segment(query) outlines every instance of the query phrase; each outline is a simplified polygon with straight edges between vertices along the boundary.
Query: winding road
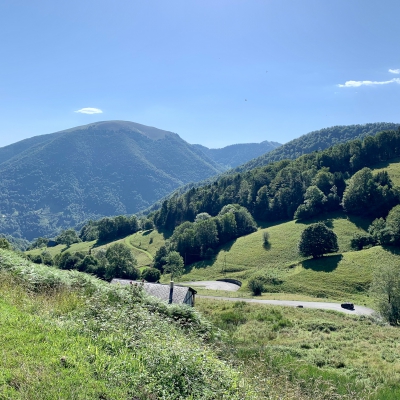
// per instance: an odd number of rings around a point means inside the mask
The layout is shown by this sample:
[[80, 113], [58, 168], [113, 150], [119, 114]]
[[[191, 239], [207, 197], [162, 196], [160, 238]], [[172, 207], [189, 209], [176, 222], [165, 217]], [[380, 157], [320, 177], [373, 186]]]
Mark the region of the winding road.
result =
[[[236, 301], [283, 306], [308, 308], [337, 311], [348, 314], [359, 315], [371, 315], [375, 313], [375, 310], [362, 306], [354, 305], [354, 310], [349, 310], [342, 308], [340, 303], [317, 302], [301, 301], [275, 300], [268, 300], [239, 298], [212, 296], [197, 295], [197, 297], [208, 299], [231, 301]], [[241, 287], [232, 283], [218, 281], [193, 281], [191, 282], [182, 282], [181, 284], [187, 286], [217, 290], [236, 291]]]

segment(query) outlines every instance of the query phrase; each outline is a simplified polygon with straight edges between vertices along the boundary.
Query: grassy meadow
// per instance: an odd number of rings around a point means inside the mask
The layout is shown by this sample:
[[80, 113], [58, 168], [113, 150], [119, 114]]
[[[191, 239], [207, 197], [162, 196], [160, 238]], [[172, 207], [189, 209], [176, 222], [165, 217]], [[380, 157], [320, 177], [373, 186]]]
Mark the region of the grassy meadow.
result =
[[[218, 254], [213, 259], [196, 263], [187, 267], [186, 274], [180, 279], [183, 281], [219, 279], [225, 277], [236, 278], [243, 282], [243, 287], [233, 296], [249, 295], [246, 283], [251, 277], [260, 275], [277, 277], [279, 283], [267, 285], [266, 290], [270, 297], [279, 294], [292, 299], [306, 297], [310, 299], [320, 298], [338, 301], [347, 300], [362, 304], [371, 305], [371, 301], [368, 296], [368, 289], [375, 269], [384, 264], [398, 262], [398, 252], [392, 248], [385, 249], [379, 246], [354, 252], [350, 247], [350, 243], [353, 233], [362, 232], [368, 227], [370, 221], [357, 217], [348, 218], [344, 213], [334, 213], [304, 222], [291, 221], [265, 227], [252, 234], [240, 238], [222, 247]], [[307, 259], [298, 255], [297, 246], [301, 233], [307, 225], [318, 221], [324, 221], [338, 235], [339, 252], [319, 259]], [[263, 234], [265, 230], [269, 233], [269, 243], [266, 247], [263, 243]]]
[[59, 399], [133, 399], [137, 400], [170, 399], [257, 399], [251, 381], [247, 381], [239, 369], [218, 358], [212, 345], [219, 333], [194, 309], [177, 305], [168, 305], [154, 298], [148, 297], [137, 288], [112, 285], [76, 271], [61, 271], [55, 268], [33, 264], [11, 252], [0, 250], [0, 399], [54, 400]]
[[[398, 399], [400, 395], [400, 330], [384, 324], [370, 317], [360, 317], [327, 311], [262, 305], [240, 302], [228, 302], [199, 298], [196, 307], [217, 326], [227, 332], [221, 348], [226, 347], [227, 357], [237, 363], [242, 363], [248, 376], [257, 377], [260, 394], [264, 391], [266, 398], [270, 386], [274, 386], [276, 396], [281, 395], [284, 399], [290, 392], [293, 397], [316, 399]], [[275, 383], [280, 382], [280, 386]]]

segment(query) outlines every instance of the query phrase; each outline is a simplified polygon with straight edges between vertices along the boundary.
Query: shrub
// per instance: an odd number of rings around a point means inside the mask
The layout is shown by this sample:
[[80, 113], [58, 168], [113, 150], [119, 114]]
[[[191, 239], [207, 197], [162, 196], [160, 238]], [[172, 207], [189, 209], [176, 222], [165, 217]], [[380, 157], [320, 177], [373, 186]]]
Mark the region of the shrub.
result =
[[141, 275], [142, 279], [143, 279], [149, 282], [155, 282], [159, 281], [161, 274], [159, 270], [154, 268], [147, 268], [145, 269], [144, 269]]
[[265, 230], [263, 233], [263, 243], [264, 245], [268, 245], [269, 243], [270, 236], [268, 231]]
[[361, 250], [366, 246], [371, 245], [375, 245], [376, 241], [373, 237], [373, 236], [367, 233], [355, 233], [352, 238], [351, 241], [351, 248], [355, 249], [356, 250]]
[[264, 289], [264, 285], [262, 279], [263, 278], [257, 277], [250, 279], [248, 284], [249, 288], [253, 294], [253, 295], [257, 296], [261, 295]]
[[0, 237], [0, 248], [6, 250], [11, 250], [11, 246], [9, 242], [8, 243], [7, 239]]

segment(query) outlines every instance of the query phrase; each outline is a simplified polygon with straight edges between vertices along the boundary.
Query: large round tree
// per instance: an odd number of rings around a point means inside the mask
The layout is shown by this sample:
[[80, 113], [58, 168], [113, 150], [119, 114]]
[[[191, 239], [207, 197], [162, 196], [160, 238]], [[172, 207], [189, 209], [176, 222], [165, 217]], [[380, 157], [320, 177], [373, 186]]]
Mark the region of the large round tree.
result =
[[299, 253], [303, 256], [311, 256], [314, 258], [322, 257], [326, 253], [338, 252], [338, 247], [337, 238], [336, 234], [323, 223], [315, 223], [310, 225], [302, 232], [300, 240], [298, 247]]

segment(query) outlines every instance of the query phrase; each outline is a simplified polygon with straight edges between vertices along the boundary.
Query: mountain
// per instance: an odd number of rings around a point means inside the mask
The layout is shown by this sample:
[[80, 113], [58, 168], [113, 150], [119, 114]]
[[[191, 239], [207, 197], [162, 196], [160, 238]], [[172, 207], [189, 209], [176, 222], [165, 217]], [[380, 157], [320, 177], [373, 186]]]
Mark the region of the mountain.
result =
[[204, 146], [197, 144], [193, 145], [202, 151], [210, 158], [216, 162], [227, 168], [233, 168], [273, 150], [282, 145], [276, 142], [264, 141], [260, 143], [252, 143], [236, 144], [216, 149], [210, 149]]
[[355, 139], [361, 139], [371, 135], [375, 135], [379, 132], [389, 130], [395, 130], [399, 128], [400, 124], [392, 123], [368, 123], [361, 125], [335, 126], [311, 132], [289, 142], [267, 153], [247, 162], [236, 168], [233, 172], [247, 171], [257, 167], [263, 166], [275, 161], [286, 159], [295, 159], [304, 154], [319, 150], [323, 150], [333, 145], [346, 142]]
[[0, 149], [0, 232], [30, 239], [40, 236], [54, 234], [61, 228], [74, 226], [89, 218], [96, 219], [104, 215], [131, 214], [145, 208], [183, 184], [204, 179], [222, 172], [223, 168], [194, 146], [190, 145], [174, 133], [126, 121], [107, 121], [82, 126], [51, 134], [38, 136], [4, 147]]

